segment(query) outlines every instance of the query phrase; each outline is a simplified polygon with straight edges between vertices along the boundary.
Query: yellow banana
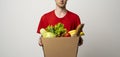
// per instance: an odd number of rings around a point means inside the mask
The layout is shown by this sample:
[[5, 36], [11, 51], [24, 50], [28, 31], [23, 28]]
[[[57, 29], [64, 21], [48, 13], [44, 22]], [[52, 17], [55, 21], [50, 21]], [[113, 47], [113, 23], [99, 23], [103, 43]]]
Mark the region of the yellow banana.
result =
[[[75, 36], [76, 32], [76, 30], [72, 30], [68, 32], [71, 36]], [[83, 36], [84, 34], [84, 32], [80, 32], [80, 36]]]

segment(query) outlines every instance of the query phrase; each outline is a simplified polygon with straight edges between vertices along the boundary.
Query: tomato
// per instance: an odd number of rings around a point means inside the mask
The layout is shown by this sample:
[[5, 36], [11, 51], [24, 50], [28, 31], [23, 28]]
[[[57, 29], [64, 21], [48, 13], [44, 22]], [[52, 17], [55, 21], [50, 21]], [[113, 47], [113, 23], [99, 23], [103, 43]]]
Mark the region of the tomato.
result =
[[63, 36], [65, 37], [69, 37], [72, 36], [68, 33], [67, 33]]

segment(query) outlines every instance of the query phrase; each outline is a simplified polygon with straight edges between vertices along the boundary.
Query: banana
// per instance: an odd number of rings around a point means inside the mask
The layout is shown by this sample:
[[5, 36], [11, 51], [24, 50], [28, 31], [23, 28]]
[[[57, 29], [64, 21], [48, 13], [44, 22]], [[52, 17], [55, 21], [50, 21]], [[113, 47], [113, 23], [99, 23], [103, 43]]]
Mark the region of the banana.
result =
[[[68, 32], [71, 36], [75, 36], [76, 32], [76, 30], [72, 30]], [[80, 36], [83, 36], [84, 34], [84, 32], [80, 32]]]

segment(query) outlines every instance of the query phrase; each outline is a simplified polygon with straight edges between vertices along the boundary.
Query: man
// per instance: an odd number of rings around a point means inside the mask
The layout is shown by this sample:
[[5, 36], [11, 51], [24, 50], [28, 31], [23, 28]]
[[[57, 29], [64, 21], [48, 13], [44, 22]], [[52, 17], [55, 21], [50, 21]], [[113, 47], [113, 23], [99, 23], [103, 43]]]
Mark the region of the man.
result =
[[[56, 4], [56, 9], [43, 15], [40, 21], [38, 28], [37, 33], [40, 33], [40, 29], [43, 28], [45, 28], [49, 25], [54, 25], [58, 23], [59, 23], [59, 22], [64, 24], [64, 26], [68, 31], [73, 30], [77, 28], [77, 26], [81, 24], [80, 19], [78, 15], [67, 10], [66, 7], [67, 0], [55, 0]], [[42, 45], [41, 38], [40, 37], [39, 44], [41, 47]]]

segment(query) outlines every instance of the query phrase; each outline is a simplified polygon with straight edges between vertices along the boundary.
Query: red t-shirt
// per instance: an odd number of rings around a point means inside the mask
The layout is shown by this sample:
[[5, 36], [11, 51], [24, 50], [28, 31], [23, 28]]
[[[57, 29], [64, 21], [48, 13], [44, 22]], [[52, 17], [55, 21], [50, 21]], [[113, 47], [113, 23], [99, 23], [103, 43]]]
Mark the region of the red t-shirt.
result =
[[69, 31], [75, 29], [76, 29], [76, 28], [80, 23], [81, 25], [80, 19], [78, 15], [69, 11], [67, 11], [66, 15], [62, 18], [58, 18], [55, 14], [55, 10], [52, 11], [47, 13], [42, 16], [38, 26], [37, 33], [40, 33], [40, 29], [43, 28], [45, 28], [49, 25], [53, 25], [53, 26], [58, 23], [60, 22], [60, 23], [64, 24], [64, 27]]

